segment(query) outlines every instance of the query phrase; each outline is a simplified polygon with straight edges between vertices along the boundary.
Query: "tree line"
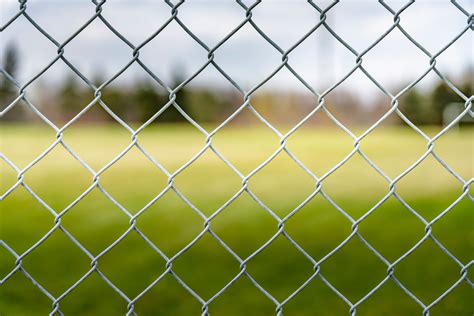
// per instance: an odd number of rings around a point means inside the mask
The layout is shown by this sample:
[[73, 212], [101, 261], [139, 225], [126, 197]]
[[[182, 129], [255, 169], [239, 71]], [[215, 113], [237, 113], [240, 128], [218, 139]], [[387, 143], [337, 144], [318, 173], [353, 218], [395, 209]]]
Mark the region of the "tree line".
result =
[[[128, 85], [108, 85], [101, 92], [101, 99], [112, 112], [126, 122], [145, 122], [170, 101], [169, 92], [151, 80], [139, 79]], [[243, 103], [243, 96], [235, 91], [226, 91], [217, 88], [184, 86], [176, 93], [176, 102], [182, 110], [193, 119], [201, 123], [222, 121]], [[452, 103], [464, 102], [454, 91], [440, 80], [428, 89], [411, 88], [399, 100], [399, 110], [416, 125], [443, 125], [443, 111]], [[72, 76], [62, 81], [55, 89], [43, 89], [43, 97], [34, 102], [47, 117], [52, 117], [62, 121], [68, 121], [94, 99], [94, 91], [88, 86], [80, 83], [79, 79]], [[295, 113], [307, 111], [309, 107], [314, 106], [314, 101], [294, 93], [290, 96], [283, 97], [280, 91], [268, 91], [252, 99], [252, 104], [260, 105], [266, 116], [278, 115], [282, 120]], [[19, 66], [18, 53], [14, 45], [7, 45], [2, 59], [2, 73], [0, 79], [0, 94], [1, 110], [18, 97], [18, 88], [5, 76], [4, 71], [13, 77], [17, 77]], [[367, 113], [367, 105], [355, 97], [347, 97], [347, 90], [340, 95], [344, 95], [343, 102], [330, 102], [335, 99], [329, 98], [329, 105], [336, 115], [339, 107], [353, 123], [357, 120], [354, 114], [358, 112]], [[187, 120], [174, 106], [170, 106], [158, 117], [156, 121], [175, 123]], [[473, 70], [469, 68], [465, 75], [457, 86], [467, 97], [473, 95]], [[87, 114], [88, 120], [102, 122], [115, 120], [96, 104]], [[25, 112], [25, 107], [18, 105], [1, 120], [16, 121], [27, 120], [32, 117]], [[372, 116], [379, 115], [390, 107], [386, 104], [374, 104], [371, 109]], [[176, 72], [169, 87], [177, 87], [184, 79], [183, 74]], [[104, 80], [96, 79], [96, 85], [100, 85]], [[369, 113], [366, 117], [367, 121], [373, 120]], [[289, 104], [285, 107], [281, 105], [285, 102]], [[347, 115], [350, 111], [354, 115]]]
[[[170, 93], [156, 83], [149, 80], [135, 80], [134, 85], [110, 85], [101, 90], [101, 102], [121, 119], [127, 122], [144, 122], [148, 120], [164, 106], [168, 106], [157, 119], [157, 121], [175, 123], [187, 120], [173, 105], [169, 105], [170, 99]], [[179, 108], [194, 120], [201, 122], [209, 122], [216, 121], [225, 115], [226, 109], [232, 95], [228, 93], [218, 93], [206, 88], [189, 88], [185, 86], [176, 93], [175, 102]], [[58, 90], [54, 98], [58, 109], [63, 117], [69, 118], [76, 114], [94, 99], [93, 90], [89, 87], [81, 87], [74, 78], [70, 76]], [[115, 119], [104, 111], [96, 111], [101, 107], [97, 104], [93, 106], [96, 110], [92, 116], [93, 121], [111, 121]], [[170, 86], [175, 87], [185, 79], [180, 76], [175, 76]], [[96, 84], [99, 85], [101, 81]]]

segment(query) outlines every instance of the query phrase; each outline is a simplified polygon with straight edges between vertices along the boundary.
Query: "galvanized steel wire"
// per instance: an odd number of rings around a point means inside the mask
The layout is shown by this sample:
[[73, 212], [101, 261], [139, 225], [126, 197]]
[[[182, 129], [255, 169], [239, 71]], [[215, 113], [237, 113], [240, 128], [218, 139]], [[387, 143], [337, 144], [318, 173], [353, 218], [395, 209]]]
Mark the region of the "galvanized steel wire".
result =
[[[285, 50], [261, 29], [253, 18], [252, 10], [260, 4], [261, 0], [249, 5], [237, 0], [242, 10], [242, 21], [213, 47], [207, 45], [179, 18], [179, 8], [186, 4], [184, 0], [174, 2], [165, 0], [170, 10], [169, 19], [150, 36], [138, 45], [134, 45], [111, 24], [101, 13], [107, 9], [106, 1], [92, 0], [90, 18], [63, 42], [59, 42], [28, 14], [28, 1], [20, 0], [17, 13], [0, 27], [1, 32], [22, 16], [49, 41], [57, 47], [57, 54], [42, 70], [21, 85], [2, 68], [1, 73], [17, 88], [17, 97], [0, 112], [0, 118], [17, 105], [21, 99], [34, 114], [56, 132], [56, 139], [47, 149], [25, 167], [21, 169], [1, 152], [0, 157], [17, 173], [17, 182], [0, 196], [0, 202], [21, 186], [54, 217], [54, 226], [32, 246], [21, 254], [0, 239], [0, 245], [16, 259], [14, 268], [1, 280], [0, 284], [6, 283], [15, 273], [21, 273], [42, 293], [52, 301], [51, 315], [61, 315], [61, 301], [92, 274], [96, 274], [127, 303], [126, 315], [134, 315], [135, 304], [168, 274], [202, 305], [202, 315], [209, 315], [208, 306], [240, 278], [246, 278], [275, 305], [275, 315], [282, 315], [286, 304], [314, 280], [318, 278], [348, 305], [348, 314], [356, 315], [357, 308], [387, 282], [391, 280], [422, 308], [424, 316], [428, 316], [433, 307], [463, 282], [473, 287], [467, 271], [474, 262], [462, 262], [434, 236], [431, 227], [466, 197], [474, 201], [468, 190], [474, 179], [465, 179], [455, 172], [435, 151], [435, 142], [467, 114], [473, 114], [472, 103], [474, 96], [464, 95], [437, 67], [437, 58], [464, 34], [474, 29], [474, 15], [455, 0], [451, 0], [452, 5], [465, 17], [465, 27], [450, 41], [438, 51], [430, 52], [402, 27], [403, 14], [416, 0], [410, 0], [397, 11], [382, 0], [377, 2], [393, 16], [393, 23], [386, 29], [380, 31], [380, 36], [363, 50], [358, 51], [333, 30], [326, 20], [328, 12], [334, 9], [340, 1], [334, 1], [325, 8], [318, 6], [313, 0], [308, 0], [308, 10], [315, 10], [320, 20], [289, 48]], [[63, 133], [96, 103], [100, 106], [118, 123], [130, 133], [131, 141], [123, 151], [99, 170], [94, 170], [63, 140]], [[23, 260], [38, 248], [56, 231], [60, 231], [90, 258], [91, 267], [81, 278], [59, 296], [54, 296], [28, 273], [23, 264]], [[79, 197], [62, 210], [54, 209], [41, 199], [24, 180], [26, 173], [58, 146], [63, 146], [91, 175], [91, 184]], [[97, 255], [90, 253], [62, 224], [62, 218], [77, 204], [96, 188], [119, 209], [129, 217], [129, 227], [122, 235]], [[204, 228], [194, 239], [172, 257], [166, 256], [137, 226], [137, 219], [153, 204], [170, 191], [174, 191], [178, 197], [202, 218]], [[102, 273], [98, 265], [102, 257], [131, 233], [137, 234], [166, 261], [166, 270], [139, 294], [129, 298], [121, 289]], [[242, 94], [244, 102], [221, 124], [209, 132], [189, 116], [176, 101], [177, 93], [207, 67], [213, 67], [220, 73]], [[113, 112], [101, 98], [102, 91], [133, 64], [138, 65], [169, 93], [169, 102], [136, 130]], [[167, 86], [140, 58], [140, 50], [156, 37], [174, 20], [207, 54], [207, 61], [195, 72], [174, 88]], [[243, 174], [213, 146], [213, 137], [244, 109], [248, 109], [280, 139], [279, 147], [272, 155], [248, 174]], [[167, 176], [168, 184], [161, 192], [139, 211], [133, 214], [111, 196], [101, 184], [100, 176], [129, 152], [132, 148], [136, 148], [155, 166]], [[57, 126], [30, 101], [26, 89], [56, 63], [63, 61], [94, 93], [94, 99], [62, 127]], [[249, 90], [242, 89], [215, 61], [215, 52], [245, 25], [250, 26], [281, 55], [281, 63], [263, 80]], [[345, 240], [319, 260], [314, 258], [285, 231], [286, 222], [317, 195], [322, 196], [352, 223], [352, 231]], [[140, 144], [140, 133], [170, 107], [174, 108], [206, 138], [205, 145], [196, 155], [174, 172], [169, 171], [149, 154]], [[287, 139], [318, 112], [323, 112], [343, 131], [352, 138], [353, 147], [350, 153], [319, 178], [297, 158], [287, 147]], [[242, 182], [241, 189], [211, 215], [207, 216], [186, 197], [174, 184], [175, 177], [208, 151], [212, 152], [239, 176]], [[464, 101], [464, 111], [435, 136], [430, 137], [408, 119], [398, 108], [400, 97], [430, 73], [434, 73]], [[89, 25], [99, 19], [108, 29], [130, 49], [130, 61], [104, 82], [97, 86], [69, 61], [65, 54], [69, 44]], [[319, 28], [324, 28], [355, 57], [352, 69], [325, 91], [317, 91], [299, 75], [291, 65], [291, 52]], [[396, 260], [391, 262], [375, 249], [359, 232], [359, 224], [391, 197], [395, 198], [425, 226], [425, 234], [415, 245]], [[212, 220], [242, 194], [247, 194], [277, 222], [278, 230], [270, 239], [248, 257], [242, 258], [213, 231]], [[173, 262], [187, 251], [206, 234], [211, 236], [233, 257], [240, 267], [237, 275], [209, 299], [204, 299], [185, 282], [173, 269]], [[282, 219], [258, 198], [249, 187], [249, 180], [281, 153], [285, 154], [315, 181], [315, 189], [305, 200]], [[382, 117], [359, 136], [355, 135], [330, 112], [325, 103], [325, 97], [353, 74], [356, 70], [360, 70], [379, 90], [391, 100], [391, 106]], [[280, 236], [285, 238], [313, 265], [314, 273], [290, 295], [285, 300], [278, 300], [257, 281], [247, 270], [247, 263]], [[388, 177], [361, 149], [362, 141], [391, 114], [396, 114], [409, 126], [426, 141], [426, 150], [420, 158], [395, 178]], [[351, 301], [324, 277], [321, 265], [354, 238], [357, 238], [386, 265], [387, 270], [385, 278], [358, 301]], [[430, 156], [431, 156], [463, 186], [462, 194], [447, 208], [432, 220], [428, 221], [409, 205], [397, 192], [397, 183]], [[252, 105], [252, 97], [258, 89], [277, 74], [284, 67], [318, 99], [311, 112], [286, 133], [282, 133], [260, 114]], [[380, 201], [357, 220], [353, 218], [324, 192], [324, 181], [356, 154], [365, 160], [387, 183], [388, 191]], [[426, 71], [394, 95], [372, 76], [364, 66], [364, 57], [389, 34], [397, 29], [421, 52], [426, 56]], [[430, 238], [459, 268], [459, 279], [437, 298], [430, 302], [422, 301], [394, 275], [397, 265], [418, 249], [423, 242]]]

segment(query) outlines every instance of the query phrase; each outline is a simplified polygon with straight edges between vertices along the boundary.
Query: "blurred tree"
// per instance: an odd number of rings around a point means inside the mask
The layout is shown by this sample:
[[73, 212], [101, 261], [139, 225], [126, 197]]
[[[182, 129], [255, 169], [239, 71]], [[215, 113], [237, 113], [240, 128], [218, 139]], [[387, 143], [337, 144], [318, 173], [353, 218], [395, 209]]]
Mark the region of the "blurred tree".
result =
[[221, 116], [223, 116], [222, 112], [226, 105], [224, 101], [218, 98], [218, 96], [209, 89], [193, 89], [190, 93], [190, 99], [193, 100], [189, 102], [189, 115], [198, 122], [200, 123], [217, 122]]
[[[137, 120], [136, 109], [132, 106], [134, 106], [134, 99], [133, 89], [128, 89], [124, 87], [118, 87], [111, 85], [105, 87], [102, 91], [101, 99], [106, 106], [116, 115], [121, 119], [129, 123], [132, 121]], [[111, 115], [107, 115], [107, 120], [114, 122], [116, 121]]]
[[[10, 75], [10, 76], [14, 77], [17, 75], [18, 65], [18, 52], [16, 46], [11, 43], [10, 44], [6, 46], [4, 56], [2, 63], [2, 69]], [[2, 77], [2, 84], [5, 80], [5, 86], [12, 85], [10, 81], [5, 79], [7, 78], [6, 77]], [[2, 86], [4, 86], [3, 83]]]
[[[421, 93], [420, 91], [414, 88], [411, 89], [401, 98], [399, 108], [404, 115], [412, 122], [417, 125], [439, 125], [443, 124], [443, 113], [448, 105], [452, 103], [462, 103], [463, 99], [447, 85], [441, 81], [430, 90], [425, 93]], [[468, 97], [473, 94], [473, 87], [472, 74], [464, 76], [460, 84], [455, 85]]]
[[[127, 111], [130, 111], [129, 106], [130, 102], [129, 100], [130, 98], [129, 93], [125, 87], [119, 87], [112, 85], [107, 85], [101, 89], [101, 100], [112, 112], [123, 120], [128, 120], [128, 115]], [[111, 115], [107, 114], [105, 110], [102, 109], [102, 105], [97, 102], [91, 110], [92, 115], [97, 117], [95, 119], [102, 121], [106, 121], [115, 122], [115, 119]], [[103, 71], [97, 71], [92, 77], [91, 82], [98, 88], [107, 81], [106, 77], [103, 75], [107, 72]]]
[[136, 87], [134, 94], [135, 105], [138, 110], [138, 117], [137, 118], [140, 123], [144, 123], [160, 110], [168, 101], [168, 97], [164, 94], [159, 92], [150, 82], [140, 82]]
[[417, 125], [429, 124], [432, 123], [433, 117], [432, 111], [427, 107], [427, 101], [425, 96], [419, 92], [416, 88], [411, 88], [408, 92], [404, 94], [402, 98], [400, 99], [398, 108], [411, 122]]
[[98, 87], [103, 84], [106, 80], [104, 76], [102, 75], [106, 72], [96, 72], [92, 77], [91, 81], [94, 86]]
[[[2, 63], [1, 67], [2, 71], [0, 74], [0, 108], [2, 109], [9, 105], [18, 95], [17, 92], [17, 88], [7, 77], [4, 73], [5, 71], [10, 77], [16, 78], [18, 69], [19, 59], [18, 55], [18, 51], [16, 47], [12, 42], [5, 47], [5, 51], [3, 55]], [[10, 110], [4, 118], [6, 120], [18, 120], [24, 117], [23, 115], [23, 109], [19, 106], [22, 102], [18, 102], [11, 111]]]
[[461, 87], [461, 91], [468, 97], [473, 95], [474, 93], [474, 68], [471, 67], [466, 73], [464, 76], [464, 78], [463, 83]]
[[86, 98], [86, 93], [80, 87], [76, 79], [71, 75], [66, 78], [63, 85], [58, 89], [57, 97], [57, 101], [61, 110], [62, 115], [69, 117], [76, 114], [89, 103]]
[[433, 90], [430, 96], [430, 105], [432, 109], [432, 115], [433, 119], [431, 123], [438, 125], [441, 125], [443, 122], [443, 112], [446, 107], [451, 103], [456, 102], [462, 102], [462, 99], [452, 90], [444, 83], [439, 83]]

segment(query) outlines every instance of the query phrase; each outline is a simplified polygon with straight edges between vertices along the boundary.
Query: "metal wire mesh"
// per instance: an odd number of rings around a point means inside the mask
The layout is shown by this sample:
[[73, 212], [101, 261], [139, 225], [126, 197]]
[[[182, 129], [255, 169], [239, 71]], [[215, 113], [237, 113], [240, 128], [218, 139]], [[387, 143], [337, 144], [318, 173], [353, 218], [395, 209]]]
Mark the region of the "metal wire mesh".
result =
[[[474, 285], [468, 277], [468, 270], [474, 261], [464, 263], [446, 248], [432, 233], [432, 226], [450, 211], [465, 197], [474, 200], [468, 191], [473, 179], [465, 179], [455, 172], [434, 150], [436, 141], [467, 114], [472, 115], [473, 96], [466, 96], [437, 69], [436, 59], [465, 33], [474, 30], [474, 15], [455, 0], [451, 1], [452, 5], [464, 15], [466, 20], [465, 27], [456, 36], [437, 52], [429, 52], [402, 27], [403, 14], [416, 0], [409, 1], [397, 11], [383, 1], [379, 0], [379, 4], [393, 16], [393, 23], [371, 44], [362, 51], [355, 50], [326, 23], [327, 13], [335, 8], [340, 1], [335, 1], [323, 9], [312, 0], [308, 0], [308, 10], [316, 10], [320, 20], [288, 49], [284, 50], [262, 30], [252, 16], [252, 10], [262, 2], [256, 1], [249, 5], [240, 0], [236, 0], [242, 9], [242, 21], [214, 46], [210, 48], [180, 20], [179, 9], [186, 1], [165, 1], [170, 9], [169, 19], [149, 37], [138, 45], [134, 45], [111, 24], [101, 13], [107, 8], [106, 1], [92, 0], [91, 17], [63, 42], [59, 42], [46, 31], [29, 15], [27, 1], [20, 0], [18, 12], [1, 27], [0, 31], [6, 30], [19, 16], [25, 17], [43, 36], [57, 47], [57, 55], [39, 72], [21, 86], [5, 69], [0, 70], [5, 77], [18, 88], [16, 99], [0, 112], [0, 118], [14, 108], [20, 100], [24, 101], [32, 112], [56, 132], [56, 139], [44, 152], [22, 169], [2, 153], [0, 157], [17, 173], [18, 181], [0, 197], [0, 202], [21, 186], [54, 217], [54, 226], [32, 246], [21, 254], [0, 239], [0, 243], [16, 260], [14, 268], [1, 280], [0, 284], [4, 284], [17, 273], [21, 273], [52, 302], [51, 314], [61, 314], [61, 301], [93, 273], [98, 276], [127, 302], [126, 315], [135, 315], [134, 304], [168, 275], [195, 298], [202, 306], [202, 315], [209, 315], [208, 306], [240, 278], [246, 278], [276, 306], [276, 315], [282, 315], [285, 305], [314, 280], [318, 278], [347, 304], [350, 315], [355, 315], [358, 307], [381, 288], [390, 279], [423, 309], [423, 315], [429, 315], [432, 308], [464, 281], [471, 289]], [[207, 62], [174, 89], [168, 86], [140, 60], [140, 50], [165, 29], [173, 20], [207, 53]], [[168, 183], [164, 190], [138, 212], [133, 214], [112, 197], [101, 184], [100, 176], [132, 149], [136, 148], [168, 177]], [[130, 133], [131, 141], [123, 151], [99, 170], [94, 170], [63, 140], [63, 133], [96, 103]], [[92, 183], [78, 198], [62, 210], [53, 209], [35, 193], [24, 180], [25, 174], [58, 146], [63, 146], [92, 176]], [[242, 94], [244, 101], [235, 112], [211, 132], [207, 131], [184, 111], [176, 101], [177, 93], [207, 67], [213, 67], [219, 72]], [[26, 89], [56, 63], [62, 61], [87, 84], [94, 93], [94, 99], [62, 127], [58, 127], [33, 104], [28, 97]], [[129, 218], [129, 227], [122, 235], [97, 255], [90, 253], [62, 224], [63, 216], [96, 188]], [[138, 218], [169, 191], [173, 191], [195, 212], [202, 218], [204, 228], [191, 242], [171, 257], [166, 256], [136, 225]], [[353, 148], [349, 154], [322, 176], [316, 177], [287, 147], [287, 139], [317, 112], [324, 112], [343, 131], [353, 140]], [[169, 93], [169, 102], [138, 128], [134, 129], [114, 113], [101, 98], [102, 91], [133, 64], [138, 65]], [[280, 139], [279, 148], [254, 170], [244, 175], [213, 146], [213, 137], [244, 109], [248, 109]], [[130, 234], [137, 234], [166, 261], [166, 269], [159, 277], [135, 297], [129, 297], [100, 270], [98, 264], [104, 255], [126, 238]], [[68, 289], [58, 296], [53, 295], [29, 274], [22, 261], [44, 243], [56, 231], [61, 232], [90, 258], [91, 268]], [[129, 47], [131, 56], [129, 62], [110, 78], [98, 86], [80, 72], [65, 56], [68, 45], [90, 24], [99, 19], [113, 34]], [[174, 108], [206, 138], [205, 146], [191, 159], [174, 172], [170, 172], [150, 155], [139, 143], [140, 133], [170, 107]], [[250, 26], [281, 55], [281, 63], [262, 81], [246, 92], [219, 65], [214, 59], [215, 54], [223, 44], [230, 40], [237, 31], [246, 25]], [[247, 194], [278, 222], [278, 230], [267, 242], [248, 257], [242, 258], [213, 231], [212, 222], [220, 213], [242, 194]], [[314, 258], [285, 231], [285, 224], [301, 209], [318, 195], [324, 198], [352, 223], [352, 231], [345, 240], [319, 260]], [[324, 28], [355, 57], [355, 61], [351, 70], [325, 91], [318, 92], [291, 67], [291, 52], [300, 45], [319, 28]], [[242, 182], [240, 190], [208, 217], [188, 199], [175, 185], [174, 178], [209, 150], [239, 176]], [[398, 108], [399, 98], [429, 74], [434, 73], [465, 102], [463, 111], [434, 137], [430, 137], [408, 119]], [[396, 260], [391, 262], [375, 249], [359, 232], [359, 224], [391, 197], [396, 199], [425, 226], [425, 234], [415, 245]], [[328, 110], [325, 103], [325, 97], [359, 69], [385, 95], [391, 99], [391, 106], [384, 115], [359, 136], [355, 135]], [[173, 262], [196, 244], [205, 235], [211, 236], [239, 263], [240, 271], [232, 280], [209, 299], [204, 299], [185, 282], [173, 269]], [[426, 141], [427, 149], [419, 159], [395, 178], [388, 177], [360, 148], [365, 138], [391, 114], [396, 114], [409, 126]], [[315, 190], [299, 205], [282, 219], [258, 198], [249, 187], [249, 180], [280, 154], [284, 153], [315, 181]], [[252, 95], [283, 68], [288, 69], [318, 100], [311, 112], [283, 135], [252, 106]], [[364, 56], [376, 46], [389, 34], [397, 29], [426, 56], [426, 71], [394, 96], [363, 67]], [[257, 281], [247, 270], [247, 263], [267, 247], [279, 236], [286, 238], [312, 265], [315, 272], [284, 300], [278, 300]], [[418, 166], [430, 155], [463, 186], [463, 192], [452, 204], [429, 222], [409, 205], [397, 192], [397, 183]], [[324, 181], [357, 154], [387, 181], [389, 190], [381, 200], [358, 219], [352, 218], [324, 192]], [[359, 239], [387, 268], [386, 277], [358, 301], [351, 301], [326, 279], [320, 266], [354, 238]], [[430, 302], [423, 302], [393, 274], [400, 263], [418, 249], [426, 239], [431, 239], [459, 268], [459, 279], [436, 299]]]

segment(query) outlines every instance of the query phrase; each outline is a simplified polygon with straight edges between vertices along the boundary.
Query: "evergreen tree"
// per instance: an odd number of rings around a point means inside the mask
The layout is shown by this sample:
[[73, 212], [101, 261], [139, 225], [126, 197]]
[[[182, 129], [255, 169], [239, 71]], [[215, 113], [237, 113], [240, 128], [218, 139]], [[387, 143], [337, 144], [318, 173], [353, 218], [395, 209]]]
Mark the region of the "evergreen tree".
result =
[[[17, 47], [11, 43], [6, 46], [1, 66], [2, 71], [0, 75], [0, 108], [3, 109], [7, 107], [18, 95], [17, 88], [7, 76], [5, 73], [14, 78], [17, 76], [19, 60]], [[7, 114], [4, 118], [6, 120], [18, 120], [24, 117], [23, 112], [23, 108], [21, 108], [21, 102], [18, 102]]]
[[433, 90], [430, 97], [430, 105], [433, 119], [432, 122], [433, 124], [440, 125], [443, 123], [443, 112], [447, 106], [451, 103], [456, 102], [462, 102], [462, 99], [444, 83], [439, 83]]
[[144, 123], [160, 110], [168, 101], [168, 97], [164, 94], [160, 94], [156, 88], [152, 84], [148, 82], [142, 82], [137, 85], [134, 94], [134, 105], [137, 109], [138, 117], [137, 118], [140, 123]]
[[413, 123], [417, 125], [429, 124], [433, 121], [432, 114], [427, 107], [426, 101], [426, 97], [422, 94], [416, 89], [412, 87], [401, 99], [399, 105], [399, 110]]
[[[17, 47], [12, 44], [10, 44], [6, 46], [6, 47], [3, 60], [2, 63], [2, 69], [11, 76], [14, 77], [17, 75], [18, 65], [18, 54]], [[10, 86], [10, 87], [14, 85], [5, 77], [7, 76], [2, 76], [2, 88]]]
[[[187, 114], [190, 115], [190, 109], [189, 102], [191, 99], [189, 88], [187, 86], [183, 86], [176, 94], [176, 99], [175, 101], [180, 108]], [[186, 121], [186, 119], [172, 104], [163, 114], [161, 117], [161, 120], [172, 122]], [[180, 85], [185, 79], [183, 72], [178, 69], [174, 73], [172, 78], [172, 82], [171, 86], [173, 89]]]
[[88, 103], [85, 97], [85, 92], [79, 86], [77, 81], [73, 76], [69, 76], [64, 82], [64, 83], [59, 89], [57, 96], [58, 103], [61, 110], [62, 115], [69, 117], [76, 114], [84, 108]]

